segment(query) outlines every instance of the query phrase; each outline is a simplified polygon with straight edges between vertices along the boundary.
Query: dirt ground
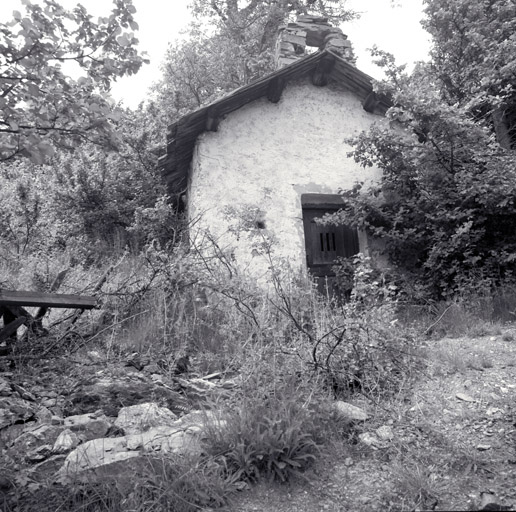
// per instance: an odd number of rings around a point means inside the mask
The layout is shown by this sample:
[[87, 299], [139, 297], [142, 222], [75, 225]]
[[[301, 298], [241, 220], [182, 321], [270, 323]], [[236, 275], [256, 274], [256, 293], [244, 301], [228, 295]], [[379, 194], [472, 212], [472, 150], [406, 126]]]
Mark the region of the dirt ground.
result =
[[[516, 333], [509, 329], [494, 335], [475, 338], [444, 339], [427, 342], [424, 355], [431, 363], [413, 389], [406, 390], [382, 408], [367, 406], [371, 419], [358, 426], [354, 437], [336, 444], [314, 471], [306, 474], [306, 480], [286, 486], [263, 484], [244, 492], [235, 499], [230, 512], [310, 512], [457, 510], [479, 510], [481, 492], [495, 493], [497, 503], [516, 509]], [[382, 425], [392, 426], [394, 438], [380, 447], [367, 446], [358, 439], [359, 432], [370, 432]]]
[[[480, 510], [480, 492], [493, 492], [498, 503], [516, 508], [516, 327], [506, 328], [484, 337], [431, 340], [425, 341], [420, 356], [425, 364], [415, 384], [408, 385], [389, 401], [375, 405], [358, 395], [352, 402], [367, 411], [370, 419], [353, 425], [323, 453], [315, 468], [304, 474], [304, 478], [285, 485], [263, 483], [243, 491], [234, 497], [226, 512], [321, 512], [457, 510]], [[23, 385], [32, 384], [31, 391], [40, 395], [45, 391], [54, 390], [50, 396], [65, 394], [64, 389], [72, 390], [83, 380], [83, 396], [91, 398], [86, 385], [89, 378], [107, 371], [104, 366], [83, 362], [68, 376], [53, 364], [48, 367], [38, 367], [33, 379], [28, 374]], [[126, 366], [118, 369], [120, 375], [113, 373], [115, 380], [128, 393], [135, 393], [140, 389], [142, 397], [154, 393], [151, 382], [135, 370]], [[374, 434], [380, 426], [392, 433], [378, 444], [364, 443], [363, 434]], [[100, 405], [80, 402], [66, 414], [83, 413], [88, 404], [94, 409]], [[125, 402], [132, 397], [118, 393], [117, 399]], [[170, 400], [176, 400], [178, 394], [174, 392]]]

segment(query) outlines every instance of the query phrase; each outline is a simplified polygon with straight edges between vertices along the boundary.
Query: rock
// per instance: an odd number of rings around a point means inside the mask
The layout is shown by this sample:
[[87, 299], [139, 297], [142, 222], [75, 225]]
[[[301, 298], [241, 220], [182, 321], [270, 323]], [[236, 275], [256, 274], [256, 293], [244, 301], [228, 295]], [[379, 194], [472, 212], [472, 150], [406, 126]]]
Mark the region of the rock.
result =
[[61, 454], [66, 453], [78, 446], [80, 442], [78, 436], [74, 432], [69, 429], [64, 429], [60, 434], [56, 440], [52, 448], [52, 454]]
[[198, 432], [191, 428], [184, 429], [179, 427], [158, 426], [151, 429], [145, 432], [126, 436], [127, 448], [129, 450], [157, 451], [161, 453], [174, 453], [197, 452], [200, 446], [195, 441], [195, 436]]
[[185, 415], [176, 422], [177, 425], [181, 425], [183, 428], [194, 427], [201, 427], [214, 424], [221, 425], [226, 425], [226, 420], [221, 419], [219, 414], [215, 411], [207, 410], [204, 411], [200, 410], [195, 410]]
[[376, 448], [381, 444], [380, 441], [376, 435], [371, 433], [366, 432], [359, 435], [359, 438], [362, 443], [366, 445], [371, 447]]
[[143, 452], [178, 453], [190, 452], [199, 448], [194, 440], [194, 436], [178, 428], [164, 426], [152, 428], [145, 432], [117, 438], [106, 438], [89, 441], [79, 446], [68, 455], [58, 475], [60, 479], [74, 475], [85, 470], [91, 469], [140, 456]]
[[22, 434], [15, 439], [12, 443], [13, 448], [17, 453], [17, 455], [35, 450], [42, 445], [48, 445], [52, 446], [59, 435], [62, 429], [61, 427], [54, 426], [47, 424], [33, 424], [31, 425], [26, 425]]
[[185, 379], [180, 377], [176, 377], [175, 380], [179, 385], [189, 393], [196, 395], [204, 396], [209, 392], [217, 388], [217, 384], [204, 379], [200, 378]]
[[237, 379], [229, 379], [227, 380], [222, 382], [220, 385], [223, 389], [233, 389], [239, 386], [240, 383], [239, 383]]
[[192, 378], [188, 380], [190, 381], [189, 382], [199, 389], [208, 390], [209, 390], [213, 389], [217, 387], [217, 384], [208, 380], [201, 378]]
[[121, 408], [148, 402], [150, 396], [157, 402], [163, 403], [169, 409], [174, 410], [174, 404], [184, 402], [184, 397], [172, 389], [148, 381], [148, 377], [146, 373], [133, 372], [129, 374], [126, 373], [119, 378], [113, 379], [105, 377], [81, 387], [71, 394], [67, 403], [66, 416], [101, 410], [107, 416], [116, 417]]
[[95, 421], [100, 418], [105, 418], [105, 415], [99, 411], [89, 413], [69, 416], [63, 419], [63, 425], [68, 428], [78, 430], [82, 428], [86, 425], [93, 421]]
[[188, 354], [177, 359], [174, 371], [175, 376], [176, 375], [180, 375], [188, 372], [188, 371], [190, 364], [190, 358]]
[[52, 390], [46, 390], [44, 389], [40, 392], [40, 396], [46, 398], [56, 398], [59, 396], [58, 393]]
[[1, 429], [14, 424], [17, 422], [25, 422], [34, 417], [35, 411], [35, 407], [23, 399], [13, 396], [5, 397], [0, 398], [0, 429]]
[[45, 396], [46, 389], [42, 385], [36, 384], [37, 385], [33, 385], [31, 389], [33, 394], [34, 394], [40, 398]]
[[490, 449], [491, 449], [491, 445], [487, 444], [480, 444], [478, 445], [477, 445], [476, 449], [480, 451], [486, 451]]
[[162, 369], [156, 363], [152, 363], [144, 367], [144, 371], [147, 373], [152, 374], [160, 374], [162, 373]]
[[51, 424], [54, 425], [62, 425], [64, 424], [64, 420], [62, 417], [55, 415], [54, 414], [51, 418]]
[[6, 379], [2, 377], [0, 377], [0, 397], [6, 397], [11, 396], [13, 392], [11, 386], [10, 382]]
[[160, 407], [155, 403], [146, 403], [125, 407], [120, 410], [117, 418], [113, 425], [124, 430], [125, 434], [134, 434], [144, 432], [155, 426], [173, 425], [177, 421], [177, 416], [167, 408]]
[[25, 426], [24, 424], [16, 424], [9, 426], [0, 430], [0, 450], [12, 446], [17, 438], [19, 438], [23, 433]]
[[99, 352], [95, 350], [91, 350], [86, 353], [86, 355], [91, 361], [95, 363], [103, 361], [105, 359]]
[[119, 438], [111, 438], [95, 439], [80, 445], [67, 456], [62, 467], [59, 471], [59, 477], [71, 477], [82, 471], [129, 458], [139, 456], [139, 452], [131, 452], [127, 450], [127, 443], [125, 437]]
[[78, 433], [81, 440], [86, 441], [103, 437], [108, 433], [111, 423], [105, 415], [98, 411], [94, 413], [80, 415], [70, 416], [64, 419], [63, 425], [72, 431]]
[[14, 487], [14, 482], [10, 479], [3, 475], [0, 475], [0, 492], [4, 492]]
[[[140, 456], [144, 453], [155, 452], [163, 454], [170, 453], [195, 453], [201, 450], [202, 433], [205, 426], [216, 423], [222, 427], [227, 423], [215, 413], [210, 411], [195, 411], [170, 424], [152, 427], [145, 431], [114, 438], [95, 439], [80, 445], [68, 455], [62, 467], [58, 473], [58, 480], [63, 481], [85, 470], [98, 468]], [[165, 415], [163, 420], [167, 422], [171, 419]]]
[[28, 462], [34, 463], [43, 461], [51, 455], [52, 451], [52, 445], [45, 444], [37, 448], [26, 453], [25, 458]]
[[144, 370], [142, 369], [150, 363], [149, 358], [140, 354], [136, 352], [135, 351], [128, 359], [125, 366], [129, 366], [133, 367], [139, 371]]
[[40, 401], [40, 404], [45, 407], [50, 408], [55, 407], [57, 404], [57, 399], [55, 398], [45, 398]]
[[[62, 454], [58, 455], [52, 454], [41, 462], [36, 462], [29, 467], [26, 474], [30, 481], [44, 483], [48, 485], [49, 481], [61, 467], [67, 455]], [[18, 474], [23, 478], [24, 470], [22, 469]]]
[[475, 402], [475, 399], [474, 399], [470, 396], [464, 393], [457, 393], [456, 396], [456, 398], [462, 401], [471, 402]]
[[368, 418], [368, 414], [362, 409], [358, 407], [343, 401], [335, 401], [334, 404], [334, 409], [339, 419], [347, 421], [366, 421]]
[[389, 426], [385, 425], [376, 429], [376, 434], [378, 438], [384, 441], [389, 441], [393, 439], [394, 438], [394, 434], [393, 429]]
[[480, 493], [481, 501], [479, 510], [504, 511], [510, 511], [515, 509], [511, 506], [503, 505], [498, 503], [495, 494], [490, 491]]
[[36, 397], [31, 393], [26, 390], [21, 386], [15, 383], [11, 383], [12, 388], [20, 395], [20, 397], [24, 399], [29, 401], [34, 402], [36, 401]]
[[359, 435], [359, 438], [362, 443], [375, 449], [380, 448], [385, 448], [390, 445], [389, 441], [391, 441], [394, 437], [393, 429], [389, 426], [385, 425], [376, 429], [375, 433], [369, 432], [363, 433]]
[[49, 409], [43, 406], [42, 406], [37, 409], [36, 414], [36, 418], [39, 423], [51, 424], [53, 415]]

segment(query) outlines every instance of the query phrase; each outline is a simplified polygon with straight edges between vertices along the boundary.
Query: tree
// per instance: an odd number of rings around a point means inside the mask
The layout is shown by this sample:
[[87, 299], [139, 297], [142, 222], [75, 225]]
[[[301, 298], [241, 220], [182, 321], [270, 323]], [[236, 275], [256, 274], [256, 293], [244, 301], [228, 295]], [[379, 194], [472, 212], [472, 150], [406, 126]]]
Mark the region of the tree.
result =
[[11, 164], [8, 172], [2, 173], [2, 186], [0, 190], [0, 258], [7, 261], [21, 257], [25, 257], [27, 253], [38, 249], [38, 243], [41, 239], [42, 229], [41, 223], [44, 206], [44, 188], [41, 176], [32, 172], [33, 164], [19, 161]]
[[309, 12], [325, 15], [335, 23], [355, 18], [357, 13], [345, 8], [345, 0], [252, 0], [244, 2], [233, 0], [192, 0], [192, 11], [196, 20], [189, 29], [189, 37], [182, 42], [170, 46], [163, 67], [163, 78], [156, 87], [158, 101], [173, 120], [202, 105], [206, 104], [220, 96], [263, 76], [274, 69], [273, 54], [278, 27], [296, 14]]
[[[96, 249], [111, 248], [114, 240], [123, 248], [129, 241], [133, 242], [133, 248], [138, 249], [138, 244], [148, 242], [145, 233], [138, 233], [139, 240], [132, 240], [136, 218], [142, 210], [151, 211], [157, 204], [161, 205], [167, 192], [163, 178], [156, 165], [158, 145], [153, 136], [153, 120], [145, 110], [140, 109], [134, 112], [129, 110], [124, 112], [120, 121], [115, 123], [121, 139], [118, 151], [107, 152], [91, 144], [84, 144], [72, 154], [63, 151], [52, 159], [52, 164], [46, 171], [53, 181], [49, 199], [52, 204], [52, 216], [60, 226], [66, 226], [62, 238], [86, 241], [89, 246], [97, 245]], [[176, 227], [169, 217], [171, 231]]]
[[74, 261], [89, 261], [103, 258], [129, 246], [137, 251], [149, 242], [158, 243], [163, 247], [177, 239], [181, 220], [174, 205], [167, 195], [166, 184], [156, 164], [158, 152], [161, 148], [162, 132], [151, 109], [141, 107], [135, 111], [123, 110], [119, 121], [112, 121], [120, 139], [117, 151], [107, 151], [95, 144], [83, 142], [72, 151], [60, 150], [46, 160], [46, 164], [37, 164], [26, 158], [13, 159], [3, 163], [0, 169], [0, 260], [13, 261], [34, 255], [38, 257], [64, 255]]
[[491, 125], [496, 131], [500, 144], [509, 150], [511, 146], [516, 146], [516, 116], [514, 110], [516, 101], [516, 4], [511, 0], [483, 0], [476, 2], [465, 0], [427, 0], [426, 15], [423, 25], [433, 38], [431, 73], [438, 81], [442, 98], [449, 103], [457, 102], [465, 107], [476, 116], [476, 121]]
[[516, 156], [499, 137], [499, 129], [493, 121], [500, 109], [509, 109], [515, 102], [516, 38], [516, 6], [512, 0], [426, 0], [426, 26], [434, 38], [431, 62], [419, 65], [410, 76], [396, 66], [393, 57], [376, 49], [375, 53], [389, 78], [378, 85], [376, 90], [390, 94], [394, 106], [386, 113], [391, 127], [378, 125], [355, 139], [354, 158], [364, 166], [378, 165], [382, 172], [381, 182], [367, 189], [360, 184], [344, 195], [347, 207], [328, 221], [352, 223], [365, 229], [371, 236], [383, 239], [390, 259], [426, 297], [441, 298], [451, 296], [464, 290], [484, 291], [516, 278]]
[[[133, 34], [139, 28], [133, 17], [135, 9], [130, 0], [115, 0], [111, 15], [94, 20], [81, 5], [68, 12], [54, 0], [43, 0], [42, 5], [32, 5], [29, 0], [24, 0], [25, 14], [14, 10], [12, 22], [0, 25], [0, 104], [2, 111], [0, 122], [0, 160], [8, 160], [18, 156], [30, 157], [34, 162], [41, 163], [54, 152], [54, 146], [71, 147], [79, 141], [86, 140], [98, 143], [114, 143], [116, 137], [110, 122], [119, 115], [113, 107], [108, 95], [111, 83], [119, 77], [137, 72], [146, 60], [136, 49], [138, 41]], [[72, 74], [81, 75], [73, 79]]]

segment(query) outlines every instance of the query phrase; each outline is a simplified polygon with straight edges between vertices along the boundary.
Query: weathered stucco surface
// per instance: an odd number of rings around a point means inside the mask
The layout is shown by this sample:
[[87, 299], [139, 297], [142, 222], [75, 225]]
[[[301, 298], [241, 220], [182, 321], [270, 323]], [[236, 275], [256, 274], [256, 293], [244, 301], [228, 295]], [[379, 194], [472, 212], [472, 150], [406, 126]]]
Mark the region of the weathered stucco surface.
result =
[[[206, 132], [199, 137], [194, 154], [189, 190], [189, 217], [196, 220], [194, 231], [209, 231], [219, 244], [231, 253], [238, 264], [248, 268], [258, 277], [267, 271], [268, 262], [261, 252], [259, 244], [263, 237], [273, 240], [273, 256], [287, 259], [294, 271], [306, 269], [301, 200], [301, 194], [308, 193], [336, 194], [338, 190], [351, 188], [357, 181], [372, 181], [380, 175], [377, 169], [363, 169], [346, 155], [352, 149], [344, 140], [369, 127], [373, 122], [380, 123], [385, 120], [363, 110], [360, 100], [351, 93], [336, 86], [317, 87], [307, 82], [287, 85], [279, 102], [275, 105], [264, 98], [256, 101], [228, 115], [220, 124], [217, 132]], [[198, 242], [202, 235], [195, 235]]]

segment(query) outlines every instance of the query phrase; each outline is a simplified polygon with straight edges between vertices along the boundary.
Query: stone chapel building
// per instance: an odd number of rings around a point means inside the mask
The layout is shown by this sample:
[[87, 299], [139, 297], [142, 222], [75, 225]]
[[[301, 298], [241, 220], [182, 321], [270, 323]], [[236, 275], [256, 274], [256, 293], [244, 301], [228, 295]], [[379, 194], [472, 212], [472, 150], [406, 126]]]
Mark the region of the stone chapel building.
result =
[[[261, 79], [238, 89], [214, 102], [187, 115], [169, 127], [165, 154], [159, 160], [171, 193], [183, 195], [192, 228], [191, 238], [198, 242], [206, 235], [228, 253], [238, 266], [246, 269], [258, 278], [266, 275], [269, 263], [260, 249], [261, 240], [271, 240], [271, 255], [287, 262], [293, 270], [318, 276], [330, 276], [332, 263], [338, 257], [371, 252], [367, 237], [352, 227], [320, 225], [314, 219], [343, 205], [339, 190], [351, 189], [357, 181], [371, 181], [379, 178], [378, 169], [360, 167], [348, 154], [352, 147], [345, 141], [376, 123], [386, 122], [384, 115], [389, 105], [388, 100], [373, 93], [371, 77], [356, 68], [350, 42], [340, 29], [331, 26], [325, 18], [306, 15], [280, 29], [277, 45], [277, 70]], [[306, 47], [319, 48], [314, 53], [306, 53]]]

